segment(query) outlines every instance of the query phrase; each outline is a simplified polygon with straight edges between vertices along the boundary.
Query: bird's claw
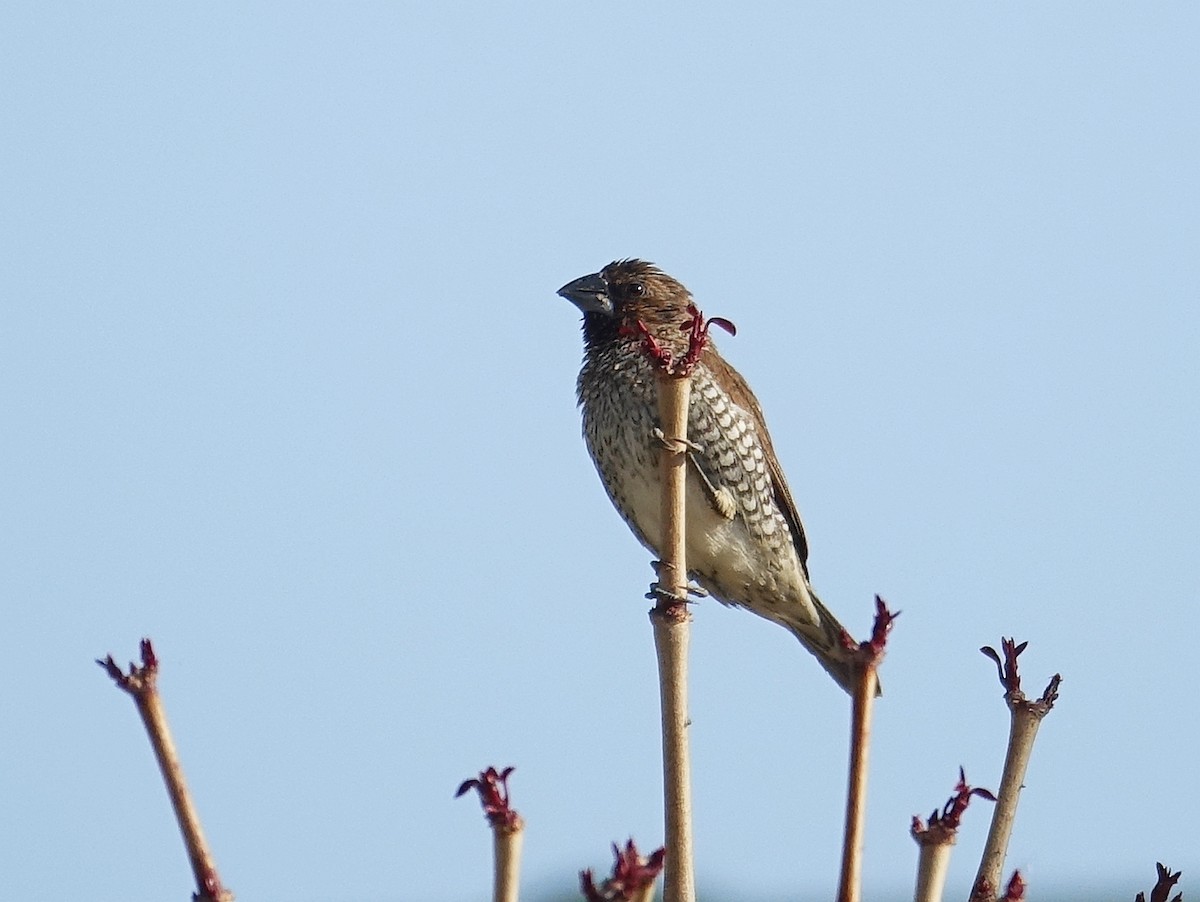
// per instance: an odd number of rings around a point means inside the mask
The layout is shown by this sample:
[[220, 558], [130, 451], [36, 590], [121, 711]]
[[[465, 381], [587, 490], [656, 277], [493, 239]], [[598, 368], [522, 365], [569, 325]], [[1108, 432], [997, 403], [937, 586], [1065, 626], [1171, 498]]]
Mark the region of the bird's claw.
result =
[[[650, 590], [645, 597], [652, 600], [663, 599], [675, 602], [686, 602], [693, 598], [698, 599], [709, 597], [709, 592], [697, 583], [689, 580], [683, 599], [676, 592], [656, 581], [650, 585]], [[651, 562], [656, 574], [659, 574], [662, 564], [656, 560]]]
[[686, 438], [668, 439], [661, 428], [655, 427], [652, 433], [653, 437], [660, 442], [661, 445], [669, 451], [676, 452], [690, 451], [696, 453], [702, 453], [704, 447]]
[[674, 604], [686, 604], [688, 601], [688, 592], [685, 591], [682, 596], [674, 589], [666, 586], [656, 581], [650, 585], [650, 590], [645, 594], [647, 599], [658, 601], [663, 601]]

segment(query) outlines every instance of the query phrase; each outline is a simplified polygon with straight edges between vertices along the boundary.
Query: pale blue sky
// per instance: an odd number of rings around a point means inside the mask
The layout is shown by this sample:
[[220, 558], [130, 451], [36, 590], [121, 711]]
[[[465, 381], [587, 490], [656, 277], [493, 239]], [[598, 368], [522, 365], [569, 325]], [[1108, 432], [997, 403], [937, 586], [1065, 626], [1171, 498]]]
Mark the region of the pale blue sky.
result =
[[[1022, 661], [1032, 690], [1057, 669], [1066, 681], [1036, 750], [1010, 855], [1035, 887], [1148, 888], [1156, 858], [1200, 879], [1200, 780], [1196, 779], [1200, 388], [1200, 7], [1192, 3], [917, 3], [903, 4], [8, 4], [0, 15], [0, 298], [0, 598], [5, 609], [0, 897], [34, 902], [186, 899], [190, 884], [179, 840], [134, 711], [91, 660], [109, 651], [126, 661], [148, 634], [161, 652], [167, 709], [223, 875], [241, 899], [470, 901], [487, 895], [490, 842], [476, 803], [451, 799], [459, 782], [488, 764], [516, 766], [512, 791], [527, 822], [527, 886], [573, 888], [578, 868], [607, 866], [611, 840], [661, 841], [657, 705], [647, 607], [648, 558], [609, 507], [582, 446], [573, 393], [580, 352], [576, 312], [555, 289], [621, 255], [651, 258], [689, 285], [704, 310], [738, 324], [721, 348], [756, 388], [809, 531], [813, 581], [826, 603], [862, 631], [876, 591], [902, 611], [886, 666], [872, 762], [866, 884], [870, 897], [909, 893], [916, 855], [907, 824], [946, 800], [961, 763], [974, 784], [996, 786], [1007, 722], [993, 668], [976, 650], [1012, 633], [1032, 644]], [[845, 768], [847, 701], [783, 630], [708, 602], [696, 608], [692, 662], [698, 869], [702, 884], [827, 899], [835, 886]], [[950, 879], [960, 897], [973, 873], [989, 813], [967, 815]]]

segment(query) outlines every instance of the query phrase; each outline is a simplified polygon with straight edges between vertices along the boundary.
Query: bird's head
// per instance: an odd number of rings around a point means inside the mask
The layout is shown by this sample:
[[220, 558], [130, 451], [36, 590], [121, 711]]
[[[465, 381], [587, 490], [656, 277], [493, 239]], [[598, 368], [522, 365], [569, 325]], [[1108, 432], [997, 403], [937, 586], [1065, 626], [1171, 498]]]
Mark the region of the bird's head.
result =
[[585, 340], [591, 345], [611, 340], [622, 334], [636, 334], [636, 326], [639, 321], [658, 337], [672, 345], [679, 344], [681, 336], [678, 328], [688, 317], [688, 305], [693, 302], [690, 292], [679, 282], [650, 263], [635, 258], [612, 262], [598, 272], [578, 278], [561, 288], [557, 294], [573, 302], [583, 314]]

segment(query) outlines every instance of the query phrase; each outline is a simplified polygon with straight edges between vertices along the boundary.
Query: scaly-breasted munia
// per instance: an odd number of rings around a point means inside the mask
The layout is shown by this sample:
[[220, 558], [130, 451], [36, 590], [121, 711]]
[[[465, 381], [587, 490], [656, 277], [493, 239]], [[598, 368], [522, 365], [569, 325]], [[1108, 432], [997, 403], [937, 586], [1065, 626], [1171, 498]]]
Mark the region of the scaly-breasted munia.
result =
[[[771, 442], [759, 403], [740, 374], [723, 359], [710, 339], [693, 369], [688, 424], [689, 456], [686, 492], [686, 561], [690, 577], [721, 603], [745, 608], [790, 630], [847, 692], [855, 673], [842, 643], [843, 628], [812, 591], [807, 568], [808, 547], [802, 524]], [[599, 272], [572, 281], [558, 292], [582, 310], [585, 353], [577, 387], [586, 443], [609, 497], [640, 542], [659, 555], [662, 533], [660, 451], [663, 446], [658, 415], [655, 362], [646, 354], [647, 335], [678, 360], [688, 351], [688, 333], [680, 328], [690, 319], [691, 294], [682, 284], [647, 262], [631, 259], [611, 263]]]

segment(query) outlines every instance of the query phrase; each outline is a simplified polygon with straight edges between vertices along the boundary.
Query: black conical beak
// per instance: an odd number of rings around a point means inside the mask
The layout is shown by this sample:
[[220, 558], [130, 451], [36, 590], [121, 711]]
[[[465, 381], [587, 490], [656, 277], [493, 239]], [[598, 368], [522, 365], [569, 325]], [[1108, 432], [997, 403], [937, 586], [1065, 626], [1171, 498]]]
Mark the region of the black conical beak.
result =
[[574, 303], [583, 313], [600, 313], [611, 316], [613, 312], [613, 304], [609, 295], [607, 283], [599, 273], [593, 273], [582, 277], [568, 283], [559, 290], [558, 294]]

